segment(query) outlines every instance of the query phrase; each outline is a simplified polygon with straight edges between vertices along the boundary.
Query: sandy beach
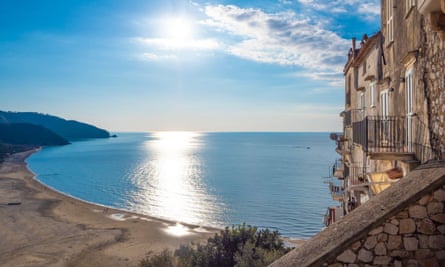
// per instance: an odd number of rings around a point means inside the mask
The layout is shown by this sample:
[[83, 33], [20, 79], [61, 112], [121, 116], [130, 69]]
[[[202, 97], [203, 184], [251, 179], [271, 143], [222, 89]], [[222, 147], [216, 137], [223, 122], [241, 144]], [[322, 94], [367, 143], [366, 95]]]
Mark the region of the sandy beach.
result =
[[[143, 258], [152, 253], [156, 253], [166, 248], [173, 250], [183, 244], [205, 240], [219, 230], [187, 225], [183, 225], [150, 217], [91, 204], [64, 195], [52, 190], [36, 181], [33, 174], [28, 170], [24, 161], [33, 151], [14, 154], [0, 165], [0, 266], [135, 266]], [[19, 205], [7, 205], [14, 202]]]

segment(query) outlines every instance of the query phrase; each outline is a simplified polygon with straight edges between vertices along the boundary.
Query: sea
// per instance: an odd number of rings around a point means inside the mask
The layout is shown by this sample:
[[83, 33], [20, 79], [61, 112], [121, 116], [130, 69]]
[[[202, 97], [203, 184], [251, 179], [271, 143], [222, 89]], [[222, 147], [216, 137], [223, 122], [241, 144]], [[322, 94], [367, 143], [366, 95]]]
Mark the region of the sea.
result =
[[306, 239], [316, 235], [323, 227], [322, 218], [328, 207], [336, 204], [331, 198], [327, 182], [331, 167], [337, 157], [334, 142], [330, 140], [328, 133], [238, 132], [204, 133], [200, 132], [152, 132], [148, 133], [117, 133], [118, 138], [79, 140], [65, 146], [44, 148], [27, 159], [28, 166], [39, 181], [63, 193], [86, 201], [173, 221], [205, 226], [223, 227], [245, 223], [254, 226], [276, 230], [286, 237]]

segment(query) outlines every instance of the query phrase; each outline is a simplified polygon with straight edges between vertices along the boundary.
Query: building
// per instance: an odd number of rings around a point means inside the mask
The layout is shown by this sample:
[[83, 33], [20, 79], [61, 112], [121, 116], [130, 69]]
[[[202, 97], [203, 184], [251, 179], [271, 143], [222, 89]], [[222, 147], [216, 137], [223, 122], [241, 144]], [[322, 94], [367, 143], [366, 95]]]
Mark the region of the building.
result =
[[[365, 34], [359, 43], [353, 38], [344, 69], [345, 83], [345, 108], [340, 115], [343, 119], [343, 134], [331, 134], [331, 139], [335, 140], [340, 157], [332, 167], [333, 176], [339, 180], [330, 182], [330, 189], [334, 199], [339, 201], [344, 215], [404, 177], [408, 173], [418, 166], [432, 159], [445, 159], [445, 0], [381, 0], [381, 31], [369, 37]], [[330, 224], [340, 217], [337, 206], [334, 218], [330, 208], [325, 221]]]

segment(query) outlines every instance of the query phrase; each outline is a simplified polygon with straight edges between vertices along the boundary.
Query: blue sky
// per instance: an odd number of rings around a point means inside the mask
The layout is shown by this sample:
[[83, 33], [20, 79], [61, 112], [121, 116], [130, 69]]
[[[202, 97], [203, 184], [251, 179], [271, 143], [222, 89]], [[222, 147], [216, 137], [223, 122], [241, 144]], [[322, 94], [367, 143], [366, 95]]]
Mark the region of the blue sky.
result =
[[350, 38], [378, 32], [380, 22], [380, 0], [319, 0], [211, 1], [83, 0], [3, 0], [0, 14], [0, 109], [14, 111], [37, 111], [91, 123], [113, 131], [149, 131], [172, 130], [207, 131], [335, 131], [341, 128], [339, 114], [343, 108], [344, 95], [342, 70], [350, 44]]

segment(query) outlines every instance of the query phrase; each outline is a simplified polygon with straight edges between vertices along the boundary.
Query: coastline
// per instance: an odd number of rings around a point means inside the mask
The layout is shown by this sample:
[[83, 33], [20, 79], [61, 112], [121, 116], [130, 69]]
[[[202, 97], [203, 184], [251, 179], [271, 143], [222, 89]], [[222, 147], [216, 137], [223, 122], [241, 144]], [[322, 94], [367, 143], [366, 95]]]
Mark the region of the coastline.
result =
[[[167, 248], [173, 250], [183, 244], [203, 241], [212, 236], [221, 229], [183, 224], [98, 205], [74, 198], [57, 191], [39, 182], [28, 168], [25, 159], [38, 150], [32, 150], [11, 155], [5, 162], [0, 164], [0, 202], [4, 205], [0, 205], [0, 237], [0, 257], [4, 266], [133, 266], [138, 264], [140, 260], [148, 255], [157, 253]], [[7, 205], [7, 203], [21, 203], [18, 205]]]

